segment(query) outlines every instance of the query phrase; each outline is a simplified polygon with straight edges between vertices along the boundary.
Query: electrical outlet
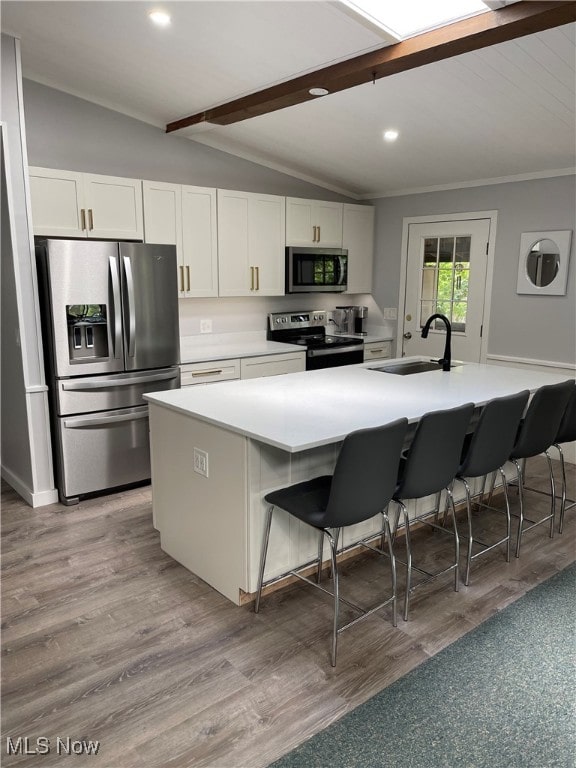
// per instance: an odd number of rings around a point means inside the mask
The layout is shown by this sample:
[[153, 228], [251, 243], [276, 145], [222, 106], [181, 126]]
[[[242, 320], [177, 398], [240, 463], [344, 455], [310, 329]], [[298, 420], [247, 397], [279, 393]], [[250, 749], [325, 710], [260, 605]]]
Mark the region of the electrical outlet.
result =
[[193, 449], [194, 471], [197, 473], [205, 477], [208, 477], [208, 453], [199, 449], [195, 448]]
[[200, 333], [211, 333], [212, 331], [212, 320], [210, 319], [201, 319], [200, 322]]
[[396, 307], [393, 307], [389, 308], [384, 308], [383, 311], [383, 318], [385, 319], [392, 320], [396, 320], [397, 318], [397, 309]]

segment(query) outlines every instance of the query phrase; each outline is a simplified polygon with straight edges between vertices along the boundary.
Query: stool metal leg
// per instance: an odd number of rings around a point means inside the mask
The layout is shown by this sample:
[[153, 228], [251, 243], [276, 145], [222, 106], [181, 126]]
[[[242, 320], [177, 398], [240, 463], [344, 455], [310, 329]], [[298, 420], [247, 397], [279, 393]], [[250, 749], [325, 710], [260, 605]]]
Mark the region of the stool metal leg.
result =
[[328, 539], [330, 544], [330, 551], [333, 580], [334, 608], [331, 659], [331, 666], [336, 667], [338, 633], [339, 613], [339, 584], [337, 564], [337, 549], [338, 537], [332, 535], [328, 529], [324, 529], [324, 533]]
[[459, 536], [457, 528], [456, 512], [452, 489], [453, 487], [453, 483], [446, 489], [450, 499], [452, 510], [455, 554], [454, 581], [454, 590], [458, 593], [460, 584], [459, 561]]
[[319, 533], [318, 552], [318, 560], [317, 579], [317, 583], [320, 583], [321, 579], [322, 568], [323, 552], [324, 534], [322, 531]]
[[507, 479], [503, 467], [498, 468], [502, 478], [506, 509], [507, 538], [506, 547], [506, 562], [510, 562], [511, 536], [511, 514], [509, 500]]
[[393, 627], [397, 627], [397, 587], [396, 564], [392, 538], [388, 516], [385, 511], [383, 514], [384, 519], [385, 533], [388, 544], [388, 551], [391, 570], [392, 592], [393, 623]]
[[267, 511], [267, 514], [265, 524], [259, 571], [257, 592], [254, 610], [257, 614], [259, 611], [260, 603], [264, 574], [271, 524], [274, 506], [270, 506]]
[[408, 618], [411, 585], [412, 559], [410, 528], [408, 515], [406, 507], [402, 501], [396, 501], [403, 515], [405, 527], [406, 564], [406, 580], [404, 606], [403, 620], [407, 622]]
[[468, 587], [470, 579], [470, 572], [472, 556], [472, 547], [473, 543], [472, 524], [471, 497], [469, 484], [465, 478], [459, 478], [464, 485], [466, 497], [466, 504], [468, 529], [467, 557], [464, 583]]
[[552, 462], [548, 449], [545, 453], [547, 459], [549, 470], [550, 483], [551, 501], [551, 509], [550, 530], [549, 534], [550, 538], [554, 538], [555, 528], [555, 518], [556, 508], [555, 483]]
[[523, 479], [521, 467], [517, 460], [513, 460], [517, 470], [517, 485], [519, 500], [519, 518], [516, 544], [515, 557], [519, 559], [520, 553], [521, 538], [523, 531], [524, 516], [523, 497]]

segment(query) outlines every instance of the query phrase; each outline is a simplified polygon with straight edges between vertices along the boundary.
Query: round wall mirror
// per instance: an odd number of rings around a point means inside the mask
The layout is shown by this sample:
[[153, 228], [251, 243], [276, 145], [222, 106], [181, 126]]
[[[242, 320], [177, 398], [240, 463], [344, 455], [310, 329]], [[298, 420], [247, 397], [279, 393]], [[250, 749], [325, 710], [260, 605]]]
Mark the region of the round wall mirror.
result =
[[542, 239], [534, 243], [531, 247], [526, 259], [526, 269], [527, 275], [531, 283], [538, 287], [544, 287], [550, 285], [557, 276], [560, 266], [560, 253], [558, 245], [552, 239]]

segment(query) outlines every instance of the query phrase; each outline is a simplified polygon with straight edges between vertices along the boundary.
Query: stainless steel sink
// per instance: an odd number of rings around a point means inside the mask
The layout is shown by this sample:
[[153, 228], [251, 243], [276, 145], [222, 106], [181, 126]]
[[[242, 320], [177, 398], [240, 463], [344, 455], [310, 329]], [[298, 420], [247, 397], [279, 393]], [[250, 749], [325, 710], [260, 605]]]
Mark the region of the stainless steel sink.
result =
[[[442, 369], [441, 365], [432, 361], [406, 361], [378, 367], [370, 368], [372, 370], [400, 375], [407, 375], [432, 371], [441, 371]], [[451, 368], [458, 367], [453, 365], [452, 364]]]

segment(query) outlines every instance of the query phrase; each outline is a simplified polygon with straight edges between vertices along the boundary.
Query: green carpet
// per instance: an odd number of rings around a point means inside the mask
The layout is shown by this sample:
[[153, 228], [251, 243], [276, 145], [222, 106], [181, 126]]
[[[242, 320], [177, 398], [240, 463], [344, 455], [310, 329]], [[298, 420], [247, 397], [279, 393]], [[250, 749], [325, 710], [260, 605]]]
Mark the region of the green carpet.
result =
[[574, 661], [576, 618], [574, 595], [576, 568], [575, 564], [545, 582], [332, 725], [272, 764], [273, 768], [558, 768], [574, 768], [576, 764], [575, 716], [576, 680]]

